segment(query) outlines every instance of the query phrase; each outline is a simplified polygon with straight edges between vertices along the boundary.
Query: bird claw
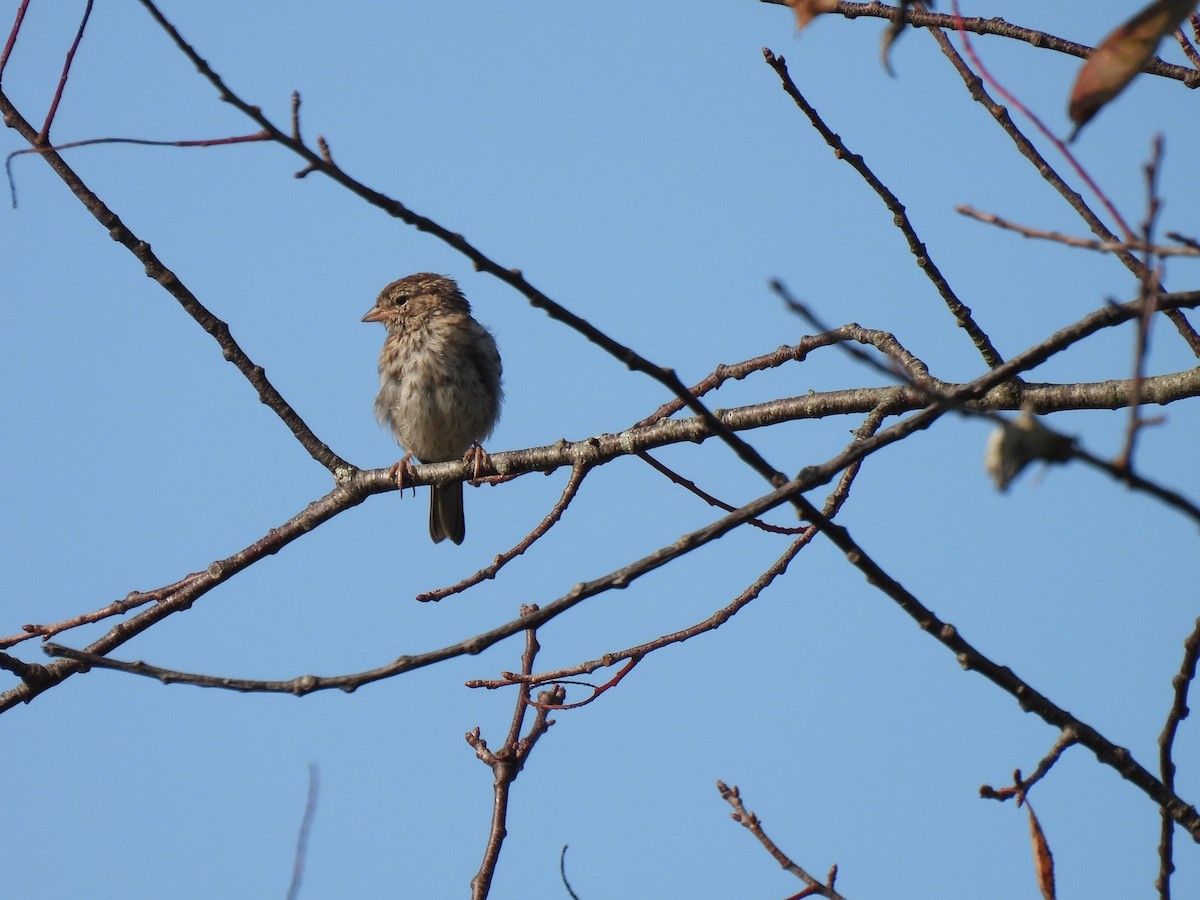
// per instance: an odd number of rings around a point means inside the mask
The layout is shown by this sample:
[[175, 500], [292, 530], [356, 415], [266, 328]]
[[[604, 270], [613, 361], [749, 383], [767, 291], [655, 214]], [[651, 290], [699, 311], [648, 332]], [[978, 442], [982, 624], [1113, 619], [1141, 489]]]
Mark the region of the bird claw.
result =
[[412, 487], [415, 496], [416, 490], [416, 472], [410, 461], [413, 453], [409, 452], [389, 469], [389, 477], [394, 480], [401, 495], [406, 487]]
[[482, 447], [479, 443], [474, 443], [463, 456], [463, 464], [471, 463], [473, 465], [472, 476], [469, 480], [474, 487], [479, 485], [481, 478], [481, 469], [484, 467], [491, 467], [491, 461], [490, 456]]

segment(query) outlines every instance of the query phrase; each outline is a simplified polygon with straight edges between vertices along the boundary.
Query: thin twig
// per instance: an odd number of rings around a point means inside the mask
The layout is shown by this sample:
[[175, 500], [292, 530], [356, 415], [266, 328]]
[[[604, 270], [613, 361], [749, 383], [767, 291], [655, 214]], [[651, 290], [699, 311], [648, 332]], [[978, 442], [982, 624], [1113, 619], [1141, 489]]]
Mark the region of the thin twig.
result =
[[61, 632], [125, 613], [140, 606], [159, 601], [181, 589], [193, 579], [200, 577], [201, 573], [191, 573], [173, 584], [148, 592], [132, 592], [122, 599], [113, 602], [102, 608], [51, 624], [27, 624], [23, 626], [24, 633], [0, 639], [0, 648], [8, 648], [27, 640], [39, 637], [44, 641]]
[[871, 170], [861, 155], [851, 152], [839, 136], [828, 127], [814, 108], [801, 93], [788, 71], [785, 59], [764, 47], [763, 56], [781, 81], [784, 90], [834, 152], [835, 157], [849, 164], [876, 193], [891, 213], [893, 224], [900, 230], [918, 266], [935, 287], [960, 328], [967, 333], [988, 366], [994, 368], [1004, 361], [983, 329], [975, 322], [971, 310], [961, 302], [932, 258], [927, 247], [920, 239], [908, 216], [905, 206], [895, 195]]
[[565, 858], [568, 845], [564, 844], [560, 856], [560, 877], [570, 897], [574, 900], [580, 900], [573, 890], [567, 878], [565, 870]]
[[[253, 362], [233, 337], [227, 324], [212, 313], [152, 251], [150, 245], [136, 235], [91, 191], [58, 153], [48, 149], [40, 154], [115, 241], [126, 247], [143, 266], [147, 276], [158, 282], [217, 343], [225, 359], [229, 360], [257, 391], [260, 401], [275, 413], [309, 454], [338, 478], [347, 476], [355, 469], [320, 440], [268, 379], [263, 368]], [[0, 110], [6, 123], [17, 130], [27, 141], [36, 146], [37, 134], [0, 90]]]
[[[1196, 47], [1188, 37], [1182, 28], [1176, 30], [1174, 36], [1185, 54], [1194, 67], [1200, 70], [1200, 52], [1197, 51]], [[1193, 14], [1193, 19], [1195, 18], [1195, 14]]]
[[719, 779], [716, 786], [722, 797], [734, 810], [730, 817], [749, 830], [781, 867], [805, 883], [807, 889], [795, 897], [818, 896], [834, 900], [846, 900], [834, 887], [837, 871], [836, 865], [831, 868], [825, 884], [821, 882], [796, 863], [786, 854], [767, 836], [757, 816], [746, 809], [740, 797], [739, 789], [735, 786], [731, 788]]
[[[301, 514], [242, 552], [209, 567], [206, 577], [118, 626], [82, 652], [47, 644], [45, 649], [53, 655], [74, 656], [75, 662], [60, 661], [49, 667], [58, 681], [89, 665], [117, 668], [167, 681], [243, 691], [263, 691], [302, 694], [324, 689], [350, 689], [467, 653], [477, 653], [527, 627], [537, 627], [592, 596], [622, 587], [788, 501], [801, 506], [803, 515], [820, 514], [800, 495], [832, 480], [837, 474], [869, 455], [931, 425], [943, 415], [985, 395], [991, 389], [1101, 329], [1128, 321], [1140, 313], [1139, 302], [1103, 307], [973, 381], [947, 392], [944, 397], [871, 437], [855, 441], [826, 463], [806, 467], [797, 478], [726, 516], [646, 556], [604, 576], [579, 585], [535, 614], [537, 621], [514, 620], [451, 646], [402, 658], [389, 665], [352, 675], [329, 677], [307, 675], [284, 681], [265, 681], [194, 675], [106, 659], [102, 656], [166, 616], [183, 609], [220, 582], [267, 553], [273, 553], [328, 518], [376, 493], [396, 488], [386, 469], [360, 472]], [[668, 429], [677, 436], [676, 420], [667, 420], [638, 432], [517, 454], [492, 454], [493, 467], [507, 469], [506, 455], [521, 460], [530, 472], [580, 460], [575, 451], [597, 456], [608, 446], [614, 454], [634, 452], [636, 437]], [[41, 692], [35, 685], [23, 684], [0, 696], [0, 712]], [[463, 463], [441, 463], [416, 469], [429, 471], [429, 480], [444, 480], [451, 471], [467, 478]], [[1200, 293], [1163, 295], [1162, 305], [1200, 305]], [[1148, 489], [1143, 480], [1127, 476], [1122, 480], [1136, 488]], [[1200, 521], [1200, 511], [1186, 505], [1180, 508]], [[895, 402], [895, 393], [880, 397]], [[1169, 491], [1160, 496], [1170, 503]]]
[[1182, 246], [1158, 244], [1151, 246], [1144, 244], [1140, 239], [1130, 242], [1116, 241], [1112, 242], [1078, 237], [1051, 230], [1047, 230], [1021, 225], [991, 213], [987, 213], [966, 205], [955, 206], [958, 213], [986, 224], [1017, 233], [1024, 237], [1051, 241], [1075, 248], [1086, 249], [1106, 253], [1142, 253], [1149, 252], [1160, 257], [1200, 257], [1200, 246], [1186, 243]]
[[[591, 673], [624, 661], [635, 662], [664, 647], [688, 640], [700, 634], [716, 630], [756, 599], [780, 576], [784, 574], [795, 557], [817, 534], [816, 527], [806, 526], [780, 557], [737, 597], [724, 607], [702, 621], [628, 649], [609, 653], [597, 659], [555, 671], [526, 676], [502, 671], [500, 679], [467, 681], [466, 686], [470, 688], [500, 689], [522, 682], [533, 686], [560, 682], [578, 675]], [[822, 512], [829, 518], [835, 517], [849, 497], [850, 488], [861, 467], [861, 460], [843, 470], [837, 486], [826, 499]], [[864, 440], [874, 434], [891, 411], [884, 404], [871, 412], [855, 434], [857, 439]], [[593, 690], [593, 698], [601, 693], [601, 689], [586, 685]], [[619, 678], [603, 685], [603, 690], [610, 688]], [[628, 672], [622, 671], [620, 679]]]
[[359, 182], [335, 164], [323, 139], [318, 137], [319, 155], [306, 146], [292, 139], [265, 116], [260, 108], [241, 99], [180, 34], [152, 0], [139, 1], [201, 73], [218, 91], [220, 97], [260, 125], [277, 143], [291, 150], [308, 163], [304, 173], [319, 171], [364, 200], [407, 224], [436, 237], [471, 261], [477, 270], [491, 275], [516, 290], [534, 307], [580, 334], [630, 369], [646, 375], [661, 384], [686, 403], [742, 461], [776, 488], [787, 481], [786, 476], [775, 468], [755, 449], [724, 426], [700, 400], [690, 393], [673, 369], [657, 365], [550, 298], [526, 279], [520, 269], [503, 267], [459, 234], [411, 210], [405, 205]]
[[1126, 748], [1115, 745], [1097, 731], [1054, 703], [1016, 675], [1010, 668], [998, 664], [985, 656], [964, 638], [955, 627], [941, 620], [880, 566], [841, 526], [821, 519], [815, 508], [811, 514], [824, 535], [841, 550], [849, 562], [861, 571], [869, 583], [889, 598], [916, 622], [920, 628], [952, 652], [964, 670], [977, 672], [1016, 699], [1023, 710], [1033, 713], [1062, 732], [1070, 730], [1080, 744], [1091, 750], [1099, 762], [1112, 768], [1145, 793], [1161, 807], [1163, 812], [1200, 842], [1200, 813], [1138, 763]]
[[36, 137], [36, 145], [40, 147], [48, 143], [50, 130], [65, 88], [73, 60], [80, 43], [93, 7], [93, 0], [87, 0], [84, 12], [74, 39], [67, 53], [58, 84], [42, 128]]
[[[1137, 436], [1145, 422], [1140, 413], [1142, 385], [1145, 377], [1145, 367], [1152, 321], [1157, 310], [1157, 299], [1161, 292], [1161, 277], [1153, 252], [1148, 252], [1144, 261], [1140, 283], [1143, 311], [1136, 324], [1134, 358], [1129, 409], [1129, 419], [1124, 446], [1115, 462], [1120, 468], [1132, 470], [1134, 450]], [[1163, 144], [1161, 135], [1156, 135], [1152, 145], [1151, 157], [1145, 167], [1147, 194], [1147, 210], [1142, 225], [1142, 241], [1148, 247], [1154, 246], [1154, 230], [1161, 207], [1157, 186], [1162, 156]]]
[[976, 70], [986, 83], [999, 93], [1008, 104], [1014, 107], [1029, 120], [1043, 137], [1050, 141], [1075, 172], [1081, 178], [1117, 224], [1127, 241], [1133, 239], [1133, 232], [1115, 206], [1063, 141], [1049, 129], [1035, 113], [997, 80], [976, 53], [959, 11], [958, 0], [951, 0], [956, 30], [959, 34], [966, 52]]
[[2, 81], [3, 73], [16, 42], [17, 36], [20, 30], [24, 17], [29, 5], [30, 0], [22, 0], [16, 14], [14, 23], [2, 52], [0, 52], [0, 81]]
[[306, 862], [307, 846], [312, 825], [315, 815], [319, 789], [319, 773], [316, 763], [310, 762], [307, 796], [301, 823], [298, 833], [294, 857], [292, 876], [287, 894], [287, 900], [296, 900], [299, 896]]
[[[1180, 722], [1189, 715], [1188, 698], [1189, 690], [1196, 676], [1197, 662], [1200, 657], [1200, 618], [1197, 618], [1192, 632], [1184, 642], [1184, 652], [1179, 672], [1171, 681], [1174, 691], [1173, 702], [1159, 739], [1159, 752], [1160, 777], [1167, 790], [1174, 791], [1176, 766], [1173, 760], [1173, 746]], [[1174, 872], [1173, 853], [1174, 822], [1165, 809], [1161, 811], [1161, 822], [1159, 852], [1160, 870], [1156, 885], [1161, 900], [1170, 900], [1170, 876]]]
[[[822, 333], [806, 336], [796, 345], [783, 346], [772, 352], [737, 363], [720, 365], [708, 376], [688, 389], [699, 397], [719, 388], [729, 380], [741, 380], [754, 373], [765, 371], [793, 362], [804, 362], [813, 351], [851, 341], [875, 347], [902, 365], [911, 380], [917, 382], [931, 377], [926, 366], [899, 343], [893, 335], [884, 331], [866, 328], [853, 323], [831, 329], [822, 329]], [[676, 398], [662, 405], [650, 415], [634, 424], [631, 428], [645, 427], [666, 419], [684, 408], [684, 402]], [[854, 412], [865, 412], [876, 404], [871, 404]]]
[[[498, 751], [489, 750], [478, 726], [466, 735], [466, 740], [476, 752], [477, 757], [492, 769], [494, 796], [493, 813], [482, 864], [471, 882], [472, 900], [484, 900], [488, 894], [505, 837], [508, 805], [512, 786], [536, 743], [555, 722], [546, 716], [565, 695], [561, 688], [539, 695], [537, 704], [529, 702], [529, 685], [522, 685], [518, 693], [511, 725], [503, 745]], [[522, 658], [522, 672], [530, 673], [539, 647], [536, 636], [536, 626], [526, 629], [526, 646]], [[520, 737], [527, 708], [536, 707], [535, 719], [525, 737]], [[536, 605], [521, 606], [522, 617], [530, 618], [539, 610]]]
[[[637, 454], [646, 463], [673, 482], [703, 500], [710, 506], [732, 512], [736, 507], [716, 498], [702, 489], [693, 482], [651, 456], [646, 452], [642, 451]], [[777, 534], [794, 535], [804, 531], [802, 527], [795, 526], [791, 527], [774, 525], [754, 519], [746, 523], [765, 532]]]
[[1072, 727], [1063, 729], [1055, 743], [1039, 763], [1034, 772], [1028, 779], [1023, 779], [1019, 770], [1014, 771], [1013, 786], [999, 789], [995, 789], [988, 785], [981, 786], [979, 790], [981, 798], [998, 800], [1002, 802], [1015, 797], [1023, 797], [1033, 785], [1045, 777], [1067, 748], [1079, 743]]
[[[935, 13], [910, 6], [902, 13], [897, 6], [876, 2], [838, 2], [835, 12], [848, 19], [869, 17], [893, 20], [900, 14], [909, 25], [932, 29], [937, 28], [953, 30], [957, 27], [976, 34], [1001, 37], [1028, 43], [1038, 49], [1049, 50], [1085, 59], [1094, 51], [1093, 47], [1057, 37], [1049, 33], [1013, 24], [999, 18], [963, 18], [957, 24], [953, 15]], [[1143, 72], [1179, 81], [1189, 88], [1200, 86], [1200, 73], [1187, 67], [1168, 63], [1155, 57], [1143, 67]], [[790, 6], [791, 0], [759, 0], [764, 3]]]
[[[1013, 121], [1005, 106], [994, 101], [988, 93], [982, 79], [968, 66], [941, 28], [930, 27], [930, 33], [962, 79], [972, 98], [983, 106], [1014, 143], [1018, 150], [1084, 221], [1092, 232], [1105, 242], [1119, 243], [1118, 238], [1091, 209], [1081, 195], [1069, 186]], [[1195, 356], [1200, 357], [1200, 336], [1181, 311], [1175, 310], [1166, 313]], [[1144, 268], [1141, 261], [1131, 253], [1116, 251], [1114, 255], [1140, 280]], [[1047, 130], [1043, 133], [1073, 161], [1063, 142]], [[1086, 182], [1092, 183], [1090, 177], [1074, 162]], [[965, 39], [966, 20], [961, 20], [958, 24]], [[1127, 239], [1133, 238], [1128, 228], [1123, 227]]]
[[418, 594], [415, 599], [422, 602], [438, 601], [454, 594], [460, 593], [477, 584], [496, 577], [499, 571], [512, 560], [524, 553], [556, 524], [575, 497], [591, 466], [583, 462], [574, 464], [569, 480], [559, 499], [538, 525], [511, 549], [496, 556], [492, 564], [450, 586]]

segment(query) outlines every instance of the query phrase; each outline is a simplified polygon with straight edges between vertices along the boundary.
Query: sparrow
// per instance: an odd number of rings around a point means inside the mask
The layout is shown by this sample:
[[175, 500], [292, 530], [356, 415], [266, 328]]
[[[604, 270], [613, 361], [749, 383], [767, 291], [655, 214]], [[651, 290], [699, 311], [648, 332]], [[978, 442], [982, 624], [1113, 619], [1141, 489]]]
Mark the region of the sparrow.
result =
[[[374, 404], [376, 419], [390, 429], [406, 455], [397, 466], [400, 480], [411, 456], [425, 463], [462, 459], [491, 434], [499, 418], [503, 396], [501, 360], [492, 334], [472, 317], [469, 304], [453, 278], [420, 272], [392, 282], [384, 288], [362, 321], [384, 323], [387, 333], [378, 362], [380, 389]], [[447, 538], [460, 545], [465, 537], [462, 481], [431, 486], [429, 530], [435, 544]]]

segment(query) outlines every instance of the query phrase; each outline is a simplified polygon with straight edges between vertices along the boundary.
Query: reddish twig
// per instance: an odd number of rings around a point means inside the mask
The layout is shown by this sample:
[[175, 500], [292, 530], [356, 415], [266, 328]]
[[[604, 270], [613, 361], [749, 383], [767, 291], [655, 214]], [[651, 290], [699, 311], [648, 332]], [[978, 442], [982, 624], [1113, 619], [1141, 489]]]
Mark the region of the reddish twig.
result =
[[[548, 703], [539, 701], [525, 700], [528, 704], [538, 709], [555, 710], [569, 710], [589, 705], [609, 690], [619, 684], [633, 669], [640, 661], [642, 657], [634, 656], [607, 682], [601, 685], [596, 685], [576, 680], [554, 679], [556, 686], [571, 685], [586, 687], [591, 691], [591, 695], [584, 700], [571, 703], [562, 702], [565, 698], [565, 689], [563, 695], [555, 695], [557, 701]], [[521, 678], [509, 681], [524, 689], [543, 682], [527, 681]], [[467, 687], [477, 686], [468, 682]], [[530, 673], [522, 673], [523, 676], [530, 676]]]
[[92, 138], [52, 145], [36, 146], [12, 151], [5, 159], [5, 170], [10, 191], [10, 203], [14, 209], [18, 207], [15, 178], [11, 163], [17, 156], [50, 152], [58, 153], [65, 150], [98, 144], [129, 144], [147, 146], [206, 147], [269, 140], [268, 136], [261, 132], [253, 135], [227, 137], [227, 138], [195, 140], [177, 140], [173, 141], [126, 138]]
[[17, 11], [14, 23], [2, 52], [0, 52], [0, 82], [2, 82], [3, 73], [14, 46], [25, 15], [29, 5], [30, 0], [22, 0], [22, 1]]
[[1159, 244], [1147, 245], [1140, 238], [1130, 242], [1120, 241], [1107, 242], [1102, 240], [1081, 238], [1051, 230], [1038, 229], [1016, 223], [991, 213], [987, 213], [966, 205], [955, 206], [957, 213], [1004, 230], [1013, 232], [1027, 238], [1047, 240], [1070, 247], [1091, 250], [1104, 253], [1151, 253], [1159, 257], [1200, 257], [1200, 245], [1174, 233], [1168, 233], [1167, 237], [1180, 242], [1183, 246]]
[[[1004, 105], [995, 102], [987, 92], [984, 82], [966, 63], [940, 28], [931, 27], [929, 31], [946, 57], [961, 77], [973, 100], [982, 104], [1005, 133], [1012, 139], [1018, 150], [1084, 221], [1094, 234], [1106, 242], [1118, 242], [1117, 237], [1090, 208], [1079, 193], [1072, 189], [1015, 124]], [[1182, 312], [1175, 310], [1165, 313], [1196, 356], [1200, 358], [1200, 336]], [[1141, 261], [1130, 252], [1116, 252], [1115, 256], [1140, 280], [1144, 269]], [[1046, 131], [1051, 141], [1070, 157], [1061, 141]], [[1132, 238], [1128, 228], [1123, 227], [1127, 241]]]
[[[928, 368], [923, 362], [909, 351], [889, 332], [859, 328], [853, 336], [858, 343], [873, 347], [886, 357], [891, 365], [885, 365], [875, 358], [844, 341], [836, 344], [842, 351], [858, 361], [891, 379], [896, 379], [923, 392], [931, 400], [943, 396], [946, 385], [930, 375]], [[770, 286], [790, 310], [798, 315], [821, 333], [829, 333], [830, 329], [809, 306], [793, 295], [781, 281], [772, 279]], [[858, 326], [843, 326], [842, 330], [855, 328]]]
[[65, 88], [71, 66], [91, 13], [93, 5], [93, 0], [87, 0], [84, 12], [74, 39], [68, 51], [56, 90], [42, 128], [37, 136], [36, 145], [43, 146], [48, 143], [50, 130]]
[[[1185, 54], [1194, 67], [1200, 70], [1200, 55], [1195, 46], [1185, 33], [1182, 28], [1176, 30], [1174, 36]], [[1193, 13], [1192, 18], [1194, 28], [1196, 16]]]
[[[793, 362], [803, 362], [812, 351], [851, 341], [872, 346], [902, 362], [911, 380], [918, 381], [929, 376], [927, 367], [900, 345], [893, 335], [883, 331], [867, 329], [855, 324], [850, 324], [805, 337], [796, 345], [781, 347], [775, 351], [734, 364], [720, 365], [709, 375], [688, 390], [699, 397], [719, 388], [729, 380], [741, 380], [756, 372], [765, 371]], [[676, 398], [662, 405], [649, 416], [634, 424], [631, 428], [644, 428], [666, 419], [685, 408], [684, 402]], [[852, 411], [859, 413], [866, 412], [876, 404], [872, 403]]]
[[955, 27], [963, 42], [963, 46], [975, 69], [982, 77], [1006, 102], [1028, 118], [1039, 132], [1050, 141], [1097, 198], [1120, 228], [1127, 241], [1133, 239], [1133, 232], [1115, 206], [1069, 149], [1066, 143], [1057, 137], [1032, 110], [1000, 83], [990, 72], [975, 51], [968, 32], [964, 27], [957, 0], [952, 0], [952, 5]]
[[1072, 727], [1063, 730], [1046, 756], [1040, 761], [1033, 774], [1027, 779], [1023, 778], [1019, 769], [1014, 771], [1012, 786], [996, 789], [988, 785], [982, 785], [979, 790], [980, 797], [984, 799], [993, 799], [1003, 802], [1015, 797], [1024, 796], [1032, 786], [1045, 777], [1064, 751], [1079, 742]]

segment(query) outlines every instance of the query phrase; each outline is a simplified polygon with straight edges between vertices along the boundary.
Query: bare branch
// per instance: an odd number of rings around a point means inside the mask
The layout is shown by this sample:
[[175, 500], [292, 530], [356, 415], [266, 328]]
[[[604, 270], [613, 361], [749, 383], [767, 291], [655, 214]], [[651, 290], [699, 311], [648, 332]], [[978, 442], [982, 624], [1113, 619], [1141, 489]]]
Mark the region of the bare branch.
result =
[[[253, 362], [233, 337], [227, 324], [212, 313], [152, 251], [150, 245], [137, 237], [82, 181], [57, 152], [47, 149], [40, 154], [114, 240], [126, 247], [143, 265], [147, 276], [157, 281], [218, 344], [224, 357], [236, 366], [258, 393], [260, 400], [278, 416], [312, 457], [338, 477], [350, 474], [353, 467], [320, 441], [298, 414], [268, 380], [264, 370]], [[0, 90], [0, 110], [6, 123], [32, 144], [36, 144], [39, 136]]]
[[1068, 727], [1062, 731], [1046, 756], [1040, 761], [1033, 774], [1027, 779], [1022, 778], [1020, 770], [1014, 771], [1013, 786], [999, 789], [995, 789], [987, 785], [982, 785], [979, 791], [981, 798], [998, 800], [1002, 802], [1017, 797], [1023, 797], [1031, 787], [1047, 775], [1066, 749], [1079, 742], [1072, 727]]
[[844, 554], [849, 562], [861, 571], [869, 583], [887, 596], [915, 621], [921, 629], [952, 651], [963, 669], [977, 672], [1017, 699], [1022, 709], [1032, 713], [1065, 733], [1068, 729], [1078, 742], [1093, 752], [1099, 762], [1112, 768], [1154, 800], [1171, 819], [1190, 833], [1200, 843], [1200, 814], [1139, 764], [1126, 748], [1115, 745], [1097, 731], [1054, 703], [1017, 676], [1011, 669], [993, 662], [962, 637], [955, 627], [941, 620], [881, 567], [851, 537], [846, 529], [831, 522], [814, 519], [822, 531]]
[[[1140, 414], [1141, 390], [1145, 375], [1145, 366], [1151, 323], [1157, 308], [1157, 299], [1161, 291], [1161, 275], [1153, 253], [1148, 253], [1143, 265], [1141, 281], [1141, 295], [1144, 311], [1137, 321], [1128, 423], [1125, 443], [1115, 462], [1122, 469], [1132, 469], [1136, 437], [1146, 422]], [[1154, 230], [1161, 207], [1157, 186], [1162, 157], [1163, 142], [1160, 134], [1153, 142], [1150, 161], [1145, 166], [1147, 194], [1147, 209], [1142, 225], [1142, 242], [1148, 246], [1154, 246]]]
[[[910, 6], [902, 12], [895, 6], [886, 4], [877, 2], [838, 2], [836, 12], [846, 18], [870, 17], [892, 20], [899, 14], [910, 26], [954, 30], [958, 28], [975, 34], [998, 36], [1028, 43], [1038, 49], [1045, 49], [1085, 59], [1092, 53], [1093, 47], [1063, 39], [1045, 32], [1012, 24], [998, 17], [987, 19], [976, 17], [963, 17], [957, 24], [953, 15], [935, 13]], [[1180, 81], [1188, 88], [1200, 87], [1200, 72], [1154, 58], [1144, 67], [1143, 72]], [[759, 0], [759, 2], [776, 5], [787, 5], [788, 0]]]
[[989, 337], [975, 321], [970, 309], [961, 302], [933, 260], [925, 244], [920, 240], [904, 206], [891, 190], [871, 171], [862, 156], [848, 150], [841, 138], [829, 128], [796, 86], [787, 68], [785, 59], [764, 47], [764, 58], [781, 80], [783, 88], [834, 152], [835, 157], [849, 164], [877, 194], [891, 213], [893, 222], [903, 235], [918, 266], [934, 285], [959, 326], [967, 333], [988, 366], [994, 368], [1003, 362], [1003, 358], [993, 345]]
[[[529, 700], [529, 687], [523, 684], [519, 691], [509, 732], [501, 749], [494, 751], [489, 749], [478, 727], [466, 735], [467, 742], [475, 749], [477, 757], [492, 769], [494, 795], [493, 814], [482, 864], [471, 882], [472, 900], [484, 900], [488, 895], [506, 833], [507, 811], [512, 786], [537, 742], [555, 722], [547, 716], [563, 700], [564, 690], [559, 688], [540, 694], [536, 704]], [[539, 648], [535, 627], [526, 630], [526, 647], [522, 657], [522, 672], [530, 673]], [[535, 719], [524, 739], [520, 734], [526, 712], [531, 705], [536, 709]], [[537, 605], [522, 606], [522, 615], [528, 617], [537, 612]]]
[[[1196, 676], [1197, 662], [1200, 657], [1200, 619], [1196, 619], [1193, 630], [1184, 643], [1184, 652], [1179, 672], [1172, 680], [1174, 692], [1173, 702], [1159, 739], [1159, 752], [1160, 776], [1165, 787], [1169, 790], [1174, 791], [1176, 766], [1173, 760], [1173, 747], [1179, 724], [1189, 715], [1188, 698], [1190, 687]], [[1160, 813], [1162, 817], [1159, 848], [1160, 870], [1155, 886], [1162, 900], [1170, 900], [1170, 877], [1174, 871], [1173, 850], [1174, 821], [1164, 808]]]
[[1140, 240], [1111, 242], [1077, 237], [1052, 230], [1044, 230], [1018, 224], [994, 214], [984, 212], [965, 205], [955, 206], [955, 211], [965, 216], [1029, 238], [1047, 240], [1075, 248], [1087, 249], [1105, 253], [1127, 252], [1132, 253], [1152, 253], [1156, 256], [1163, 257], [1179, 256], [1186, 257], [1200, 256], [1200, 246], [1188, 244], [1181, 246], [1159, 244], [1147, 245]]
[[[943, 53], [955, 68], [974, 100], [982, 105], [1014, 143], [1018, 150], [1083, 220], [1093, 233], [1106, 243], [1117, 243], [1121, 242], [1091, 209], [1081, 195], [1070, 187], [1015, 124], [1004, 106], [994, 101], [988, 93], [981, 78], [972, 71], [940, 28], [929, 29]], [[1063, 153], [1083, 179], [1090, 185], [1118, 220], [1120, 216], [1062, 142], [1029, 113], [1050, 141]], [[1200, 337], [1182, 312], [1170, 311], [1166, 314], [1196, 356], [1200, 358]], [[1141, 281], [1145, 266], [1130, 252], [1114, 251], [1114, 255]], [[1126, 239], [1132, 238], [1132, 233], [1125, 227]], [[1025, 109], [1013, 97], [1019, 108]]]
[[559, 499], [538, 525], [516, 545], [508, 551], [497, 555], [492, 565], [480, 570], [455, 584], [417, 595], [415, 599], [422, 602], [437, 601], [451, 595], [459, 593], [486, 580], [494, 578], [507, 563], [526, 552], [533, 544], [547, 533], [559, 520], [576, 495], [591, 466], [583, 462], [578, 462], [572, 466], [571, 476]]
[[580, 334], [634, 371], [641, 372], [661, 384], [686, 403], [741, 460], [776, 488], [786, 481], [786, 476], [774, 468], [752, 447], [723, 425], [701, 401], [691, 394], [672, 369], [655, 364], [556, 302], [531, 284], [519, 269], [502, 267], [464, 238], [351, 177], [334, 163], [323, 138], [318, 137], [319, 155], [280, 130], [256, 107], [237, 96], [164, 16], [152, 0], [139, 0], [196, 67], [217, 89], [222, 100], [231, 104], [260, 125], [275, 141], [305, 159], [308, 165], [303, 172], [319, 171], [368, 202], [407, 224], [433, 235], [470, 260], [477, 270], [491, 275], [507, 284], [527, 299], [531, 305]]
[[739, 789], [735, 786], [731, 788], [719, 779], [716, 786], [722, 797], [734, 810], [730, 817], [748, 829], [784, 870], [794, 875], [806, 884], [806, 890], [794, 897], [819, 896], [835, 900], [845, 900], [834, 888], [837, 871], [836, 865], [831, 868], [826, 883], [822, 883], [793, 861], [766, 834], [757, 816], [745, 808], [740, 797]]
[[88, 0], [75, 37], [68, 51], [56, 90], [42, 128], [39, 132], [35, 142], [36, 146], [44, 146], [49, 140], [49, 135], [51, 127], [64, 91], [74, 57], [80, 43], [93, 7], [93, 0]]
[[29, 5], [30, 0], [22, 0], [22, 1], [17, 11], [14, 23], [2, 52], [0, 52], [0, 79], [2, 79], [3, 73], [13, 49], [25, 15]]

